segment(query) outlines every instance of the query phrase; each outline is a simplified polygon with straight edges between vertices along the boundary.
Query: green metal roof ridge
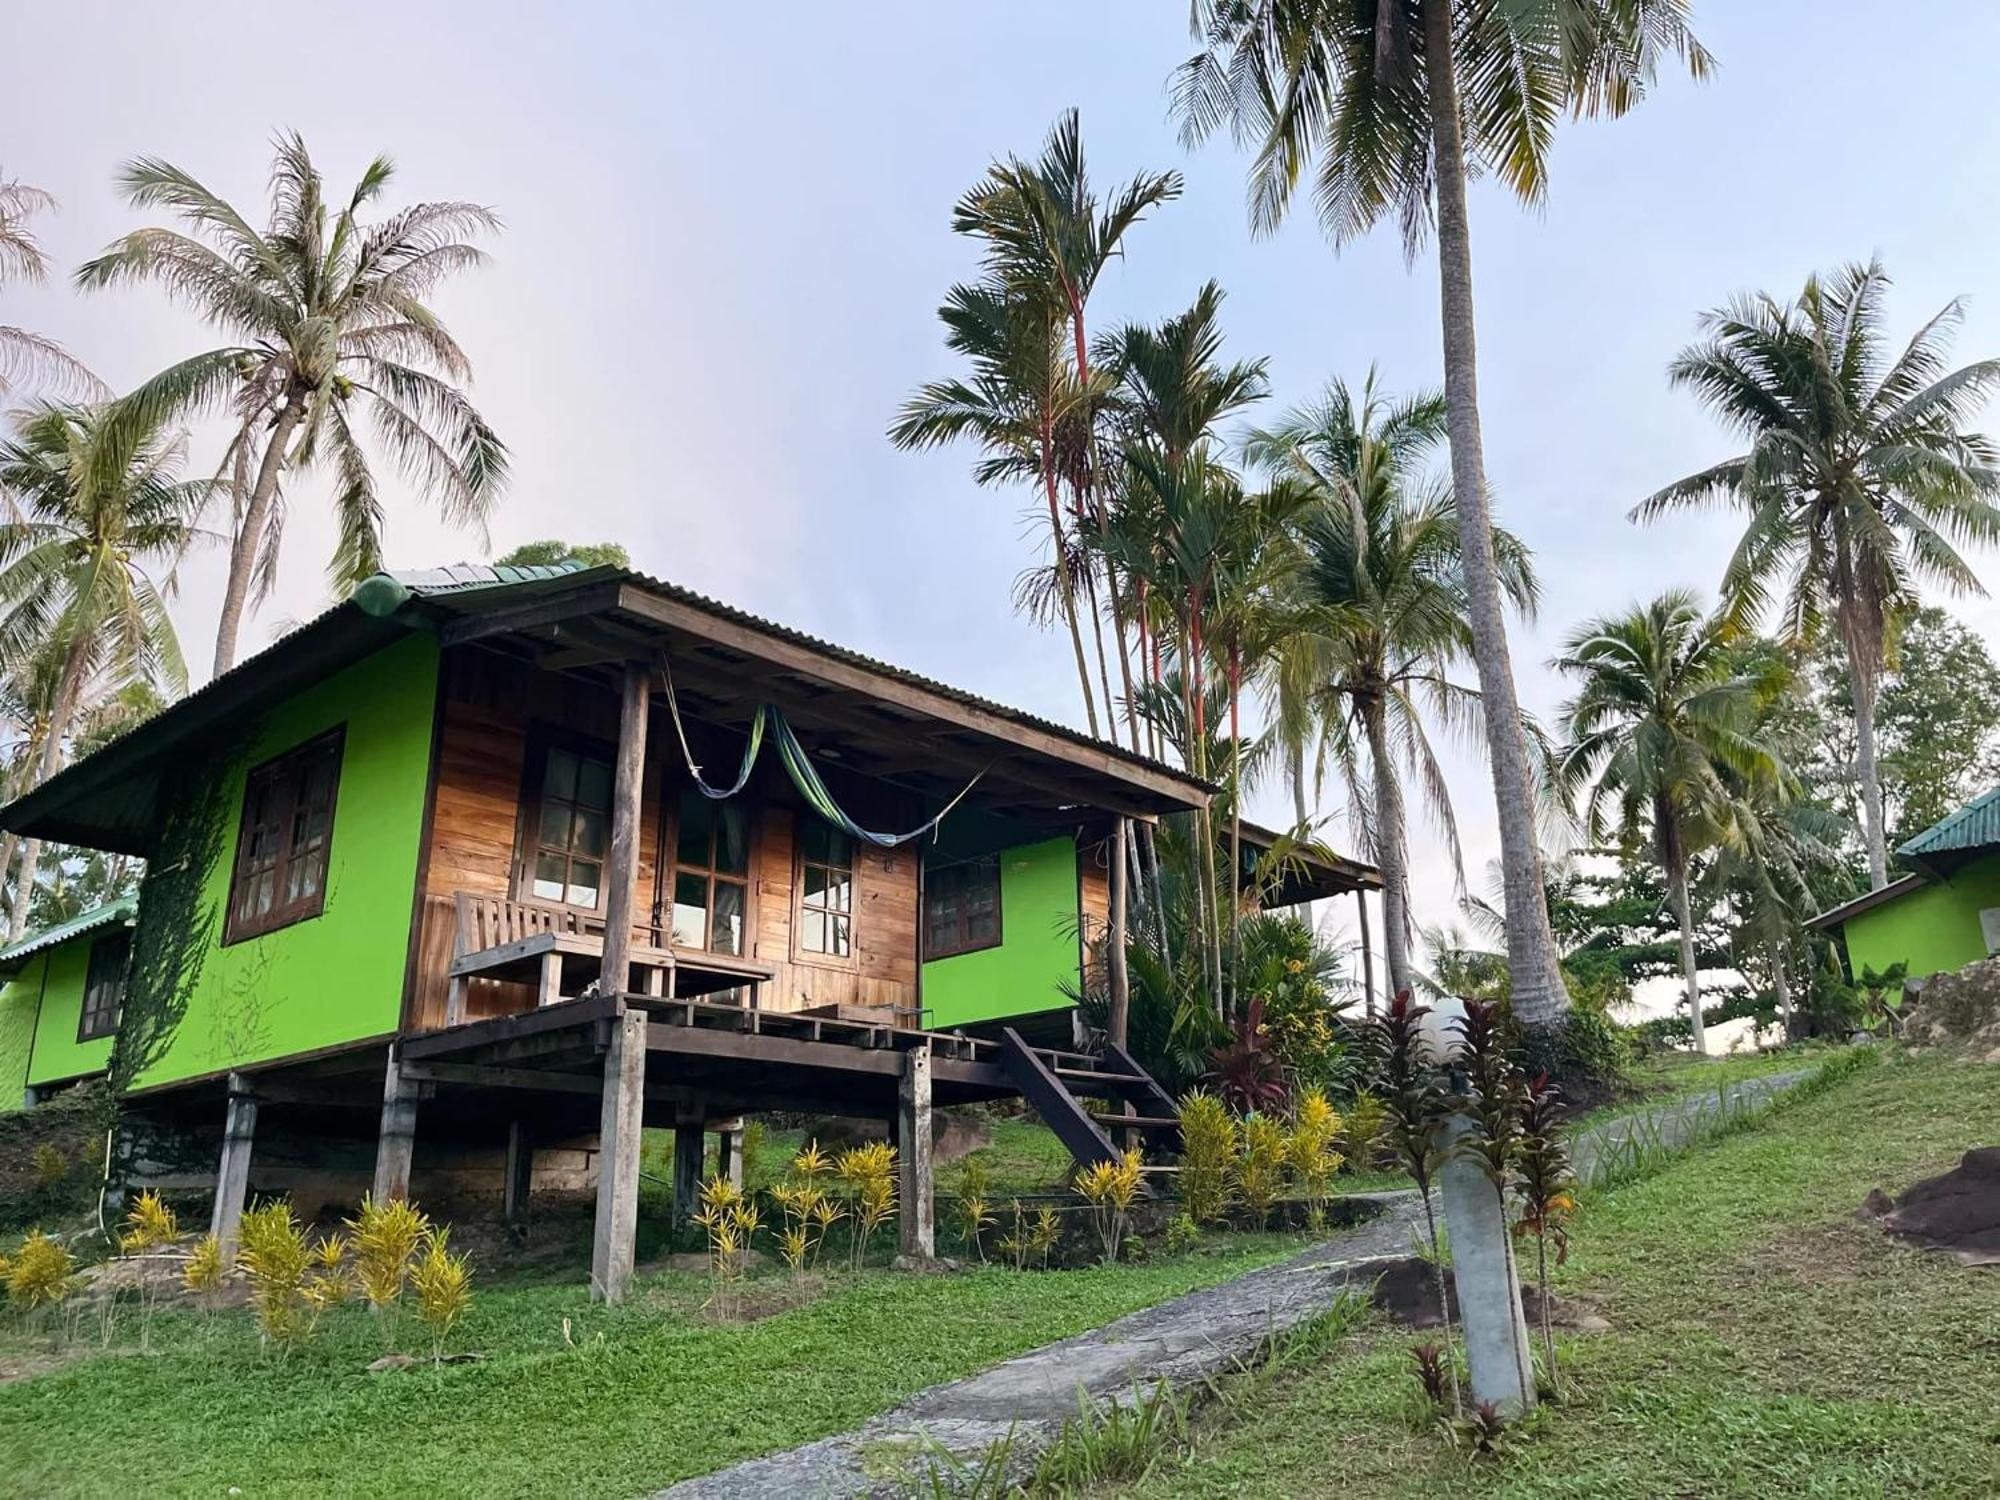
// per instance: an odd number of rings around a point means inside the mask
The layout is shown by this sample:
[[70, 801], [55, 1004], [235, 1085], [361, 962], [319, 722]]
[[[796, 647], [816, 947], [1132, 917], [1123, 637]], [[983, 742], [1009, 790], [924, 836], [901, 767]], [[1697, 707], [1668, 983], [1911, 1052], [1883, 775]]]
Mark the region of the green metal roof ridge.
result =
[[136, 895], [130, 895], [91, 909], [36, 933], [29, 934], [18, 942], [0, 949], [0, 966], [12, 965], [40, 951], [135, 915], [138, 903]]
[[1915, 858], [1953, 851], [1970, 850], [2000, 844], [2000, 786], [1996, 786], [1976, 797], [1897, 848], [1899, 854]]

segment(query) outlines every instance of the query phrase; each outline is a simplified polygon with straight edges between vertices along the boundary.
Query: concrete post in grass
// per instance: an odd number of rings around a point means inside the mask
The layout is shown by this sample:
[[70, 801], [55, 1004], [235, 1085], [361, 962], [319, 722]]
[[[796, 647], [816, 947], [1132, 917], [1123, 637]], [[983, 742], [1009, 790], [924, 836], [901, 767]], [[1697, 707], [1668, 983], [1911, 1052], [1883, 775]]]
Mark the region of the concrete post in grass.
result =
[[1444, 1158], [1439, 1177], [1444, 1221], [1474, 1403], [1491, 1401], [1506, 1418], [1519, 1417], [1536, 1403], [1533, 1364], [1504, 1205], [1500, 1194], [1477, 1162], [1464, 1157], [1455, 1147], [1471, 1126], [1465, 1116], [1456, 1113], [1439, 1127]]

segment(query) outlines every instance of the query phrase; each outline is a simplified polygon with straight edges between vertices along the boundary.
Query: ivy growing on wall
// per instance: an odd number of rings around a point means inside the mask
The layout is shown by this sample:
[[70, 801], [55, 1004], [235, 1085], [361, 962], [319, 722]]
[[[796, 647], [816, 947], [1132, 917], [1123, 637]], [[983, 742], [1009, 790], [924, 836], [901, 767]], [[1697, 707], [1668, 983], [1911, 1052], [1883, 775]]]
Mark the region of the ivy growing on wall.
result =
[[204, 899], [210, 876], [221, 856], [232, 810], [228, 799], [249, 740], [247, 728], [239, 740], [211, 755], [192, 757], [163, 790], [168, 816], [141, 885], [125, 1004], [109, 1070], [113, 1091], [121, 1094], [164, 1057], [187, 1011], [219, 920], [214, 901]]

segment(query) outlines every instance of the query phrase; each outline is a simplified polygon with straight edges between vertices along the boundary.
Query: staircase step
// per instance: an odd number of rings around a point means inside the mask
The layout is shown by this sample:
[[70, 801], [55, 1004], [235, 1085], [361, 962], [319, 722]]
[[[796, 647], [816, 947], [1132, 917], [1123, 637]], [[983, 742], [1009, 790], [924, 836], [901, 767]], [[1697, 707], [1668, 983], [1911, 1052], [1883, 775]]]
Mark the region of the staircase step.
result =
[[1115, 1127], [1137, 1128], [1142, 1130], [1177, 1129], [1180, 1123], [1177, 1118], [1139, 1115], [1128, 1116], [1121, 1113], [1092, 1111], [1092, 1118], [1105, 1125]]
[[1150, 1078], [1140, 1075], [1094, 1069], [1060, 1067], [1051, 1070], [1059, 1079], [1087, 1088], [1097, 1086], [1122, 1090], [1147, 1089], [1157, 1087]]

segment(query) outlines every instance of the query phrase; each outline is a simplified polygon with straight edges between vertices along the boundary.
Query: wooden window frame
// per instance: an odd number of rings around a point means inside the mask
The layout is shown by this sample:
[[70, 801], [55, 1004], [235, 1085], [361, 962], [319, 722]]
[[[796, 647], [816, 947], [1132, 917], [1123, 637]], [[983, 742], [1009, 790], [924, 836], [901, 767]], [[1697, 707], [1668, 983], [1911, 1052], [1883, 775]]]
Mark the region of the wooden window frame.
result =
[[[688, 783], [677, 783], [663, 789], [661, 799], [661, 847], [656, 862], [656, 899], [654, 925], [664, 945], [678, 951], [752, 960], [757, 942], [757, 902], [760, 832], [757, 806], [745, 804], [746, 861], [742, 874], [720, 870], [713, 864], [715, 839], [711, 837], [710, 865], [703, 867], [680, 861], [680, 807], [684, 794], [702, 795]], [[707, 929], [712, 940], [714, 921], [713, 890], [718, 880], [744, 887], [742, 952], [734, 955], [721, 953], [709, 943], [697, 948], [685, 947], [674, 940], [673, 925], [678, 879], [683, 871], [704, 876], [708, 882]], [[727, 800], [715, 803], [718, 808], [727, 804]]]
[[512, 885], [513, 899], [538, 906], [554, 907], [601, 918], [608, 890], [610, 821], [616, 808], [607, 807], [607, 846], [601, 864], [599, 902], [591, 906], [535, 894], [534, 870], [540, 846], [540, 826], [549, 751], [561, 750], [604, 763], [613, 772], [613, 799], [615, 803], [616, 747], [611, 741], [540, 722], [531, 725], [527, 733], [517, 817], [516, 844]]
[[[100, 937], [92, 943], [86, 969], [86, 980], [81, 1002], [76, 1040], [80, 1044], [114, 1037], [120, 1026], [128, 981], [132, 947], [130, 929], [122, 929]], [[115, 980], [115, 998], [109, 1009], [109, 1023], [100, 1020], [94, 1029], [92, 1020], [103, 1015], [104, 1007], [93, 1008], [92, 999], [100, 984], [99, 972], [100, 954], [107, 952], [115, 943], [124, 953]]]
[[[793, 963], [801, 965], [850, 972], [859, 971], [859, 926], [862, 841], [840, 829], [828, 827], [830, 832], [849, 842], [850, 862], [847, 868], [850, 880], [850, 901], [845, 915], [848, 921], [849, 947], [845, 955], [823, 952], [809, 948], [803, 942], [806, 910], [805, 869], [807, 863], [804, 830], [815, 813], [803, 810], [794, 818], [793, 839], [790, 949]], [[824, 865], [822, 860], [809, 862]]]
[[[938, 867], [925, 869], [920, 914], [921, 961], [929, 962], [985, 951], [1002, 946], [1004, 942], [1004, 896], [1001, 858], [998, 854], [974, 859], [960, 860]], [[991, 938], [973, 942], [961, 942], [955, 946], [940, 948], [934, 945], [930, 903], [933, 895], [932, 883], [938, 876], [978, 867], [990, 869], [993, 895], [993, 934]]]
[[[226, 907], [223, 946], [254, 939], [324, 914], [344, 761], [345, 723], [308, 739], [250, 769], [245, 779]], [[331, 757], [332, 776], [327, 799], [326, 835], [320, 847], [320, 873], [314, 892], [289, 902], [275, 899], [268, 911], [247, 917], [239, 914], [239, 899], [246, 875], [253, 873], [247, 867], [255, 795], [261, 779], [295, 778], [286, 786], [286, 799], [273, 823], [286, 831], [287, 842], [297, 795], [296, 774], [322, 756]], [[288, 841], [285, 850], [276, 857], [272, 867], [275, 880], [294, 856]]]

